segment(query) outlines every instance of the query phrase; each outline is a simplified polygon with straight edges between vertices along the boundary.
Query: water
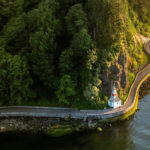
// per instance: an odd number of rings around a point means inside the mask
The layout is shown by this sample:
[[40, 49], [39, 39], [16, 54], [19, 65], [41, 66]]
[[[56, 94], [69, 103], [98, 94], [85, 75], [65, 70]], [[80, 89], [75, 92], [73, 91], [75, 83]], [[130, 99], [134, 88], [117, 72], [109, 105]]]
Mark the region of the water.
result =
[[136, 112], [135, 116], [131, 119], [132, 120], [122, 122], [112, 126], [112, 127], [104, 129], [103, 132], [92, 132], [76, 134], [71, 135], [59, 138], [50, 138], [46, 136], [40, 136], [42, 135], [37, 136], [25, 135], [10, 135], [4, 134], [6, 135], [0, 135], [0, 150], [7, 150], [11, 149], [18, 150], [69, 150], [150, 150], [150, 95], [146, 95], [143, 99], [139, 101], [139, 105], [140, 111]]

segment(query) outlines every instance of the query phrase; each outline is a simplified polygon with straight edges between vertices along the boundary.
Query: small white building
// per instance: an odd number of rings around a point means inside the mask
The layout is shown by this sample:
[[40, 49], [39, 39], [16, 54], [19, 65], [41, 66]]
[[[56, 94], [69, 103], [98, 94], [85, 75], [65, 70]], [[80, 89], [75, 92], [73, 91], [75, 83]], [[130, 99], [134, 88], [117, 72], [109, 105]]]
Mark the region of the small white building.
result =
[[112, 91], [111, 97], [108, 101], [108, 103], [109, 107], [116, 108], [121, 106], [121, 101], [118, 96], [117, 94], [117, 90], [115, 86], [113, 86]]

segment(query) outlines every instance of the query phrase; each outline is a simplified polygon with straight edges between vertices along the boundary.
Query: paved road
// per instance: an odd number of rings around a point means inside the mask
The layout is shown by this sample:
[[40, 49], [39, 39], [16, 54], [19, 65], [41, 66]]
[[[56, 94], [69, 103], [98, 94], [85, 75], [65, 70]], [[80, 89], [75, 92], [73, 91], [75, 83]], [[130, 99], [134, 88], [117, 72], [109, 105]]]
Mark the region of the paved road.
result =
[[[80, 110], [68, 108], [58, 108], [52, 107], [54, 108], [48, 107], [6, 107], [0, 107], [0, 117], [8, 117], [12, 116], [16, 117], [20, 116], [27, 117], [43, 117], [64, 118], [69, 117], [73, 118], [82, 119], [89, 117], [95, 117], [101, 119], [106, 119], [111, 118], [122, 115], [123, 114], [126, 112], [130, 111], [134, 105], [135, 100], [135, 96], [137, 89], [138, 91], [138, 86], [145, 77], [147, 77], [147, 75], [150, 75], [150, 64], [144, 68], [141, 72], [139, 72], [132, 86], [128, 97], [125, 103], [125, 104], [120, 107], [115, 109], [101, 110]], [[150, 42], [145, 45], [145, 50], [149, 55], [150, 53]]]

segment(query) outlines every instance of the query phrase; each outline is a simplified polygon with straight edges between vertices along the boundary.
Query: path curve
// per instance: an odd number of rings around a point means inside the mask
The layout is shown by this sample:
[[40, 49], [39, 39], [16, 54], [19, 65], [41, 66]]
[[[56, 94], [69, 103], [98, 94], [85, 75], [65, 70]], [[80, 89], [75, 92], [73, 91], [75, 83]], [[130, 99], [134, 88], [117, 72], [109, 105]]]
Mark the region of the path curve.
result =
[[[143, 70], [138, 73], [134, 82], [131, 88], [127, 99], [125, 103], [125, 104], [120, 107], [115, 109], [101, 110], [80, 110], [68, 108], [64, 108], [48, 107], [36, 107], [20, 106], [16, 107], [12, 106], [8, 107], [0, 107], [0, 117], [41, 117], [60, 118], [64, 118], [69, 117], [72, 119], [79, 119], [96, 118], [101, 120], [105, 120], [121, 116], [131, 111], [135, 106], [136, 100], [136, 96], [137, 98], [139, 88], [143, 81], [150, 76], [150, 64], [143, 69]], [[150, 54], [150, 41], [145, 44], [145, 51], [149, 54]]]

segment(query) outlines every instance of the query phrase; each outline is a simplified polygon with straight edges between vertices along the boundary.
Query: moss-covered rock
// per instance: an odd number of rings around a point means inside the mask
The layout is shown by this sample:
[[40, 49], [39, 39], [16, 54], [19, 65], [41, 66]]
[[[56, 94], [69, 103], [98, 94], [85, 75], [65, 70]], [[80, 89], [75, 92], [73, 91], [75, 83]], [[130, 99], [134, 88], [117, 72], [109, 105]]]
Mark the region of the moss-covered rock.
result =
[[69, 134], [71, 134], [73, 131], [73, 129], [68, 127], [69, 128], [61, 127], [60, 128], [56, 128], [48, 129], [46, 132], [47, 135], [54, 137], [58, 137], [63, 136]]

